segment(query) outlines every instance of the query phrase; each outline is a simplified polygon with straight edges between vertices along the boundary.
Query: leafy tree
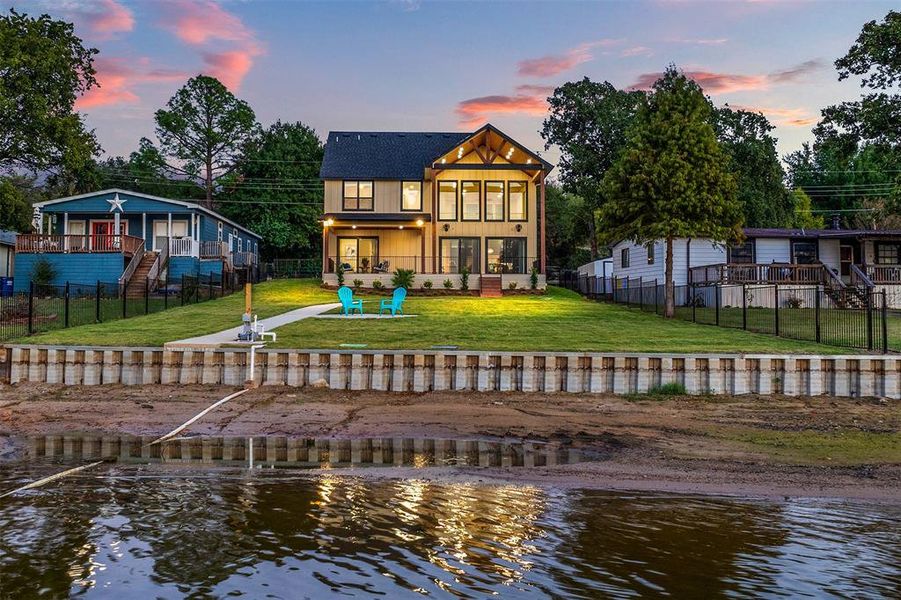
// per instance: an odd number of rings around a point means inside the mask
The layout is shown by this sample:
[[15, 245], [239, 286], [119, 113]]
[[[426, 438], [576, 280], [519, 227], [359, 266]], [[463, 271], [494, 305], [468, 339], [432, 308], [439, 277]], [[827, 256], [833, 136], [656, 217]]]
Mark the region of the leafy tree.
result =
[[599, 211], [608, 241], [628, 239], [642, 245], [660, 239], [665, 240], [665, 317], [672, 317], [674, 313], [673, 264], [673, 241], [678, 238], [708, 238], [724, 243], [740, 238], [741, 211], [737, 201], [735, 179], [728, 169], [729, 157], [718, 142], [711, 121], [711, 108], [701, 89], [674, 66], [670, 66], [654, 85], [648, 103], [641, 107], [629, 132], [626, 148], [604, 177], [604, 188], [607, 202]]
[[161, 155], [169, 158], [168, 168], [191, 178], [202, 179], [206, 205], [212, 208], [214, 191], [223, 179], [232, 172], [244, 146], [252, 136], [256, 128], [255, 114], [246, 102], [238, 99], [220, 82], [215, 78], [199, 74], [187, 82], [167, 103], [167, 108], [158, 110], [155, 115], [157, 136], [161, 144]]
[[98, 187], [105, 188], [115, 187], [158, 196], [186, 199], [201, 199], [205, 197], [204, 189], [192, 180], [173, 172], [168, 166], [164, 157], [149, 139], [141, 138], [138, 149], [130, 154], [128, 158], [118, 157], [109, 158], [99, 163], [96, 168], [99, 180]]
[[25, 169], [34, 171], [61, 168], [77, 169], [100, 149], [92, 131], [86, 130], [80, 116], [72, 110], [77, 97], [96, 85], [93, 57], [98, 50], [84, 47], [81, 40], [74, 33], [73, 25], [44, 15], [34, 18], [11, 9], [8, 14], [0, 15], [0, 169]]
[[[858, 101], [846, 102], [824, 108], [820, 122], [814, 129], [815, 143], [787, 156], [791, 185], [803, 188], [812, 198], [816, 208], [847, 211], [846, 222], [860, 225], [877, 221], [891, 222], [901, 210], [901, 98], [897, 87], [901, 79], [901, 13], [891, 10], [882, 22], [871, 21], [864, 25], [859, 36], [846, 55], [835, 62], [840, 81], [853, 76], [861, 76], [861, 87], [867, 90]], [[875, 208], [876, 212], [856, 212], [868, 208]], [[860, 215], [851, 219], [847, 215]]]
[[0, 182], [0, 229], [4, 229], [19, 232], [27, 232], [31, 230], [32, 203], [21, 188], [15, 184], [13, 178], [2, 178]]
[[546, 148], [557, 144], [561, 153], [559, 165], [561, 182], [564, 190], [584, 199], [592, 259], [598, 256], [597, 237], [593, 215], [606, 200], [602, 183], [604, 176], [626, 143], [626, 131], [631, 124], [639, 107], [645, 102], [645, 92], [617, 90], [610, 82], [597, 83], [586, 78], [576, 82], [568, 82], [557, 88], [549, 99], [549, 115], [544, 121], [541, 133], [545, 141]]
[[763, 114], [733, 109], [727, 105], [721, 108], [713, 107], [713, 124], [719, 141], [729, 157], [729, 170], [735, 175], [737, 184], [737, 199], [744, 215], [744, 225], [750, 227], [790, 227], [794, 220], [795, 198], [784, 186], [785, 173], [776, 150], [776, 139], [769, 133], [775, 128]]
[[301, 123], [283, 123], [279, 121], [268, 128], [258, 132], [246, 144], [231, 181], [225, 186], [220, 203], [221, 212], [260, 234], [263, 238], [262, 251], [266, 256], [281, 257], [311, 256], [319, 251], [321, 243], [322, 187], [318, 177], [323, 155], [323, 146], [313, 129]]
[[585, 201], [579, 196], [564, 192], [560, 186], [549, 183], [546, 187], [546, 231], [547, 257], [550, 263], [565, 268], [573, 268], [591, 260], [588, 250], [590, 235], [590, 223], [593, 219], [591, 211], [587, 209]]
[[793, 191], [795, 198], [795, 212], [790, 227], [805, 229], [822, 229], [826, 226], [822, 215], [814, 215], [812, 211], [812, 201], [809, 195], [805, 193], [802, 189], [799, 188]]

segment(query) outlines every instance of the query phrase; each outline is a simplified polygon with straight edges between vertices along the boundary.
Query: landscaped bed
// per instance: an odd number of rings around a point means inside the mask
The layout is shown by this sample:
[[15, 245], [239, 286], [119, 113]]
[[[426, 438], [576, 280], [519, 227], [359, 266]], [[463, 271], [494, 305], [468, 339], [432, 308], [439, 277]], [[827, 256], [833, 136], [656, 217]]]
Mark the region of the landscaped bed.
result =
[[[459, 297], [418, 297], [414, 288], [404, 305], [405, 313], [418, 316], [407, 319], [308, 319], [278, 328], [278, 347], [319, 348], [364, 347], [370, 349], [429, 349], [435, 346], [458, 346], [461, 350], [703, 352], [848, 353], [847, 349], [662, 318], [621, 306], [590, 301], [573, 292], [551, 287], [547, 294], [536, 296], [508, 296], [500, 298]], [[226, 298], [119, 321], [69, 328], [14, 340], [20, 343], [122, 346], [159, 346], [169, 341], [211, 333], [239, 325], [243, 308], [243, 294], [237, 293]], [[254, 311], [262, 318], [304, 306], [338, 301], [335, 292], [320, 288], [318, 280], [278, 280], [254, 285]], [[366, 313], [376, 313], [381, 297], [362, 296]]]

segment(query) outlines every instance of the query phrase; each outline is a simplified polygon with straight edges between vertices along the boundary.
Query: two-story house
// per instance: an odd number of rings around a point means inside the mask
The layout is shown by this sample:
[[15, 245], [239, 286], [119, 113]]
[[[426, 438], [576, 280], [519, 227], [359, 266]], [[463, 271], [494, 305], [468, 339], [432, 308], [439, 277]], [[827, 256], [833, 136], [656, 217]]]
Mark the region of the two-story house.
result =
[[329, 132], [320, 175], [324, 183], [323, 248], [323, 279], [325, 284], [337, 285], [339, 268], [344, 274], [346, 285], [360, 279], [367, 288], [377, 279], [390, 288], [391, 276], [398, 268], [414, 270], [418, 288], [427, 280], [440, 289], [448, 280], [456, 290], [461, 286], [460, 273], [469, 272], [469, 288], [481, 290], [483, 295], [498, 295], [514, 281], [519, 288], [528, 288], [533, 269], [538, 276], [539, 288], [545, 288], [544, 198], [545, 178], [554, 166], [489, 124], [472, 133], [382, 132]]

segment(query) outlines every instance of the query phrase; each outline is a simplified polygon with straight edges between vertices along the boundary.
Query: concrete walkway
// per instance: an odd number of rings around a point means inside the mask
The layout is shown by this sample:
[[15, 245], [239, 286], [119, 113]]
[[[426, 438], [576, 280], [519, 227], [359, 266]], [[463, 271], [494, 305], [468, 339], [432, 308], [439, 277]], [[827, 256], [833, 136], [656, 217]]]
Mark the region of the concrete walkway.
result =
[[[237, 341], [238, 333], [242, 330], [242, 326], [237, 326], [226, 330], [211, 334], [178, 340], [166, 343], [165, 347], [213, 348], [226, 344], [233, 344], [246, 343]], [[259, 322], [267, 332], [281, 326], [321, 314], [340, 307], [341, 303], [330, 303], [310, 306], [297, 309], [271, 317], [259, 320]]]

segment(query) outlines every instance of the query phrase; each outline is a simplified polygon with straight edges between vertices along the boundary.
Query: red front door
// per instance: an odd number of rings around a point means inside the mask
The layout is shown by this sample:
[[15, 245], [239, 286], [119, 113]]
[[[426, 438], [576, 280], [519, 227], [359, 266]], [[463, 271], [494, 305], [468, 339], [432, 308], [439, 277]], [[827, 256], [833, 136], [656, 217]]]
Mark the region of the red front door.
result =
[[[95, 251], [111, 250], [120, 246], [114, 236], [115, 221], [92, 221], [91, 226], [91, 235], [92, 249]], [[120, 221], [120, 234], [126, 234], [127, 225], [127, 221]]]

